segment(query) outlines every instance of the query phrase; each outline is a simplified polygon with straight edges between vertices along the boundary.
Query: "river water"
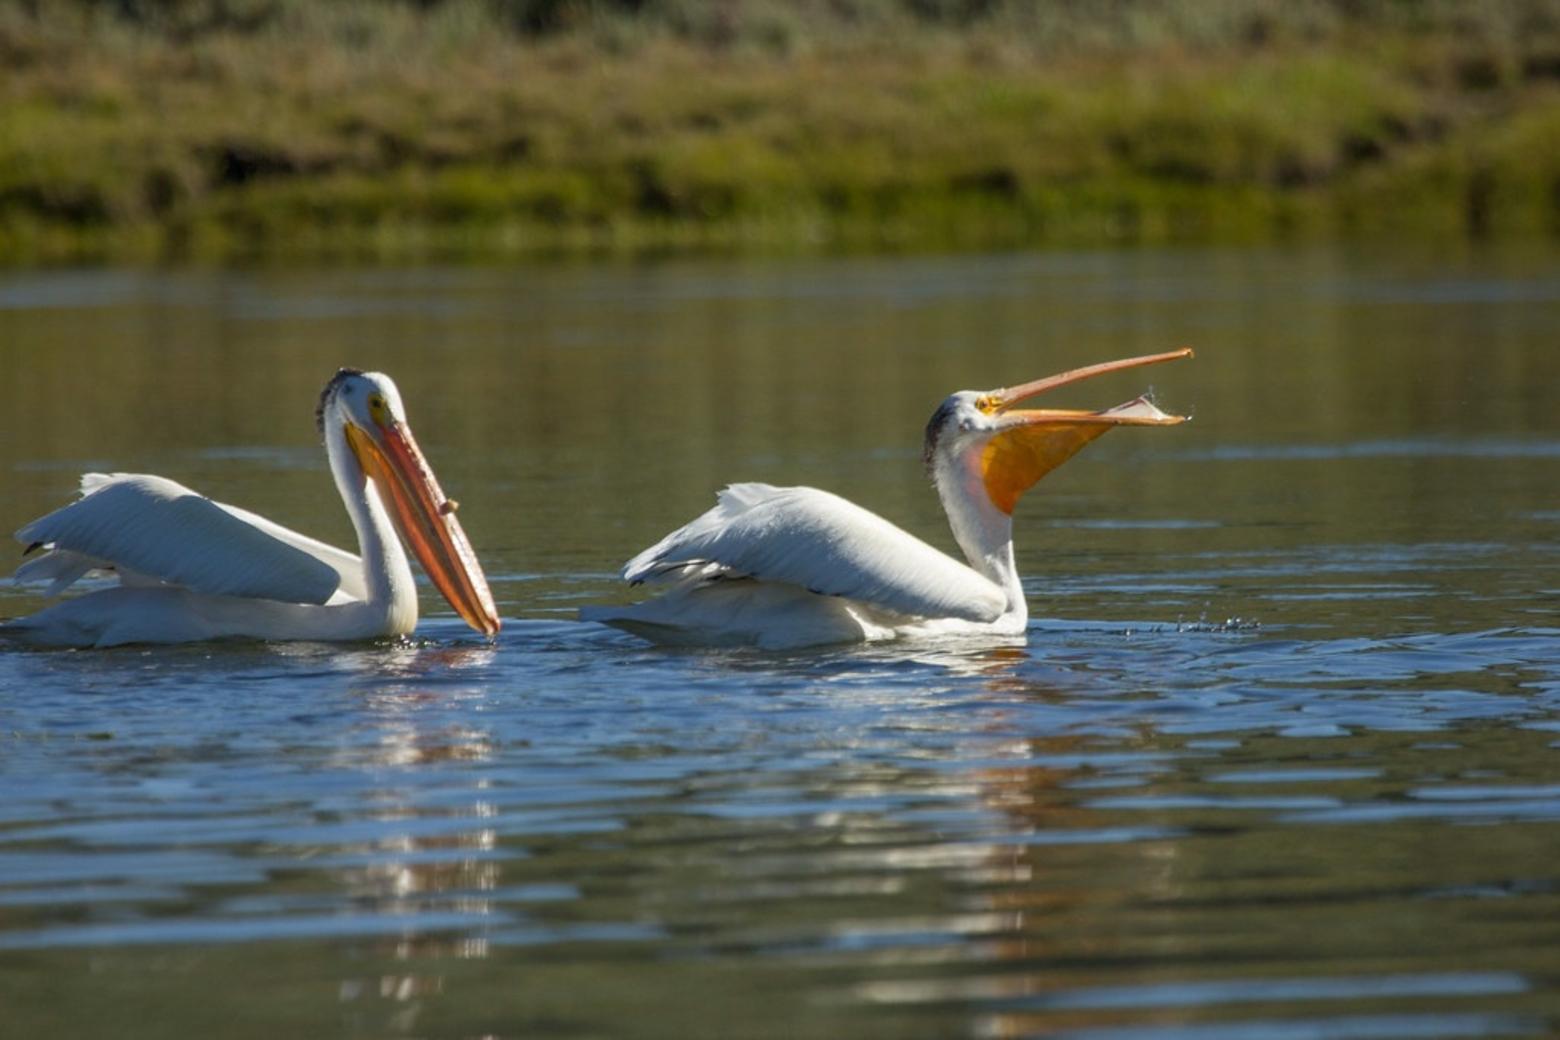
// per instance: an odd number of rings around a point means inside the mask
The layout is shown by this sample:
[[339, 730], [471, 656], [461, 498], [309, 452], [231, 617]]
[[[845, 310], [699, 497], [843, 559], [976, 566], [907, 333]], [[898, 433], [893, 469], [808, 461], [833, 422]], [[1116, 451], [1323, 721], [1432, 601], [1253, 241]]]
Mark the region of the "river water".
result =
[[[397, 645], [217, 645], [96, 651], [0, 650], [0, 1028], [4, 1036], [788, 1037], [1361, 1038], [1546, 1036], [1560, 1031], [1560, 257], [1546, 249], [1383, 250], [1302, 248], [407, 270], [73, 271], [0, 275], [0, 525], [12, 528], [68, 500], [82, 470], [156, 471], [340, 545], [352, 540], [312, 426], [319, 386], [342, 363], [388, 371], [491, 576], [507, 627], [489, 646], [427, 589], [417, 638]], [[953, 546], [918, 461], [922, 425], [943, 395], [1188, 344], [1197, 359], [1077, 386], [1060, 403], [1104, 408], [1153, 385], [1164, 409], [1195, 414], [1188, 426], [1115, 431], [1029, 493], [1017, 512], [1018, 557], [1035, 618], [1026, 638], [987, 645], [887, 645], [791, 652], [661, 650], [571, 618], [580, 604], [630, 600], [614, 569], [736, 480], [815, 484], [847, 495], [945, 548]], [[32, 591], [2, 586], [0, 617], [37, 609]]]

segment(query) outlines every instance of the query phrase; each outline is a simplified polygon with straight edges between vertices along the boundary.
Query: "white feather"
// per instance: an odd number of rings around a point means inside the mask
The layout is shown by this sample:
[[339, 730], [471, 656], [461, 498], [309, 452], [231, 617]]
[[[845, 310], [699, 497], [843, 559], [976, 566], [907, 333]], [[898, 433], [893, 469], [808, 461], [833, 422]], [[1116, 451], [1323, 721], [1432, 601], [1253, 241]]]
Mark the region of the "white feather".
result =
[[25, 544], [43, 543], [53, 551], [19, 569], [16, 580], [51, 580], [50, 594], [55, 594], [91, 570], [112, 566], [128, 580], [153, 579], [207, 594], [318, 604], [366, 596], [360, 558], [293, 531], [250, 512], [213, 501], [167, 478], [137, 474], [86, 474], [81, 481], [82, 498], [23, 527], [15, 537]]
[[49, 587], [45, 591], [45, 596], [56, 597], [77, 581], [94, 572], [108, 572], [113, 570], [112, 563], [83, 554], [61, 549], [43, 552], [19, 565], [13, 579], [20, 584], [50, 582]]
[[1007, 596], [998, 585], [886, 520], [834, 494], [810, 487], [779, 488], [759, 483], [733, 484], [720, 493], [715, 507], [634, 557], [624, 566], [623, 575], [630, 582], [738, 576], [793, 585], [824, 596], [841, 597], [877, 610], [910, 617], [954, 618], [977, 622], [995, 621], [1007, 607]]
[[747, 579], [732, 579], [702, 585], [695, 579], [654, 599], [623, 607], [582, 607], [580, 619], [609, 624], [657, 643], [672, 645], [747, 645], [776, 649], [889, 638], [895, 634], [891, 622], [877, 623], [869, 611], [844, 599], [818, 596], [797, 586]]

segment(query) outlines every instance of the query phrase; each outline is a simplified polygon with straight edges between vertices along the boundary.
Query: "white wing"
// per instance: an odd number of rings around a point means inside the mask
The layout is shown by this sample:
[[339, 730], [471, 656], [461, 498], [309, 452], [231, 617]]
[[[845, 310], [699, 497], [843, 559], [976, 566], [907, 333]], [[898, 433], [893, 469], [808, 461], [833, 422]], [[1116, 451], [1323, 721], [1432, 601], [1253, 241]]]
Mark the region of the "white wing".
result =
[[210, 500], [169, 479], [141, 474], [85, 474], [81, 481], [82, 498], [25, 526], [15, 536], [25, 545], [45, 544], [52, 552], [18, 569], [18, 580], [53, 580], [52, 594], [92, 569], [113, 565], [129, 580], [156, 579], [205, 593], [323, 605], [339, 592], [356, 599], [367, 598], [360, 558], [288, 529], [247, 511]]
[[792, 584], [823, 595], [845, 597], [904, 615], [992, 621], [1006, 610], [1006, 596], [996, 584], [880, 517], [836, 495], [809, 487], [777, 488], [763, 483], [733, 484], [719, 494], [717, 506], [634, 557], [624, 566], [623, 577], [633, 583], [673, 578], [686, 579], [693, 571], [710, 576], [748, 577]]

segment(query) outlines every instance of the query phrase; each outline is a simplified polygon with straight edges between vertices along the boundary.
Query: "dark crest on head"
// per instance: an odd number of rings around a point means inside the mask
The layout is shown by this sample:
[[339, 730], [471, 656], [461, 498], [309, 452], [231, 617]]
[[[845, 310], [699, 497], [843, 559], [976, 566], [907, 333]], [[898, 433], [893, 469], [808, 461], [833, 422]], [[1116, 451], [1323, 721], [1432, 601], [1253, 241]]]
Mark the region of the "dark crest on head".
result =
[[347, 367], [341, 367], [322, 389], [315, 412], [316, 425], [320, 432], [324, 433], [324, 412], [329, 400], [347, 378], [364, 374], [363, 370]]
[[957, 401], [951, 397], [944, 401], [932, 415], [926, 427], [923, 445], [923, 462], [929, 476], [933, 474], [936, 450], [941, 436], [945, 428], [957, 411]]

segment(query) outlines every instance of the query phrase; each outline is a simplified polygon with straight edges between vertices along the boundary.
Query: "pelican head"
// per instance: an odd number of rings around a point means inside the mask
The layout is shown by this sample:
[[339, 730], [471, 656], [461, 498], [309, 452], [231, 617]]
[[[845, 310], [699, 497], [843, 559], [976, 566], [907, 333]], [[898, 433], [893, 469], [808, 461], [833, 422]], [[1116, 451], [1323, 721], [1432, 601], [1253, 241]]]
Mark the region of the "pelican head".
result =
[[451, 607], [473, 628], [490, 637], [498, 632], [501, 623], [483, 572], [455, 513], [458, 504], [445, 496], [413, 436], [398, 389], [387, 375], [342, 367], [323, 389], [315, 416], [328, 445], [339, 432], [365, 478], [375, 487], [400, 535]]
[[1018, 386], [985, 391], [959, 391], [944, 400], [927, 425], [923, 459], [951, 513], [956, 500], [983, 499], [1002, 514], [1010, 516], [1023, 493], [1105, 431], [1119, 425], [1172, 425], [1186, 421], [1185, 417], [1165, 414], [1144, 396], [1105, 411], [1017, 408], [1018, 404], [1042, 393], [1100, 375], [1192, 356], [1192, 349], [1181, 350], [1102, 363], [1035, 380]]

